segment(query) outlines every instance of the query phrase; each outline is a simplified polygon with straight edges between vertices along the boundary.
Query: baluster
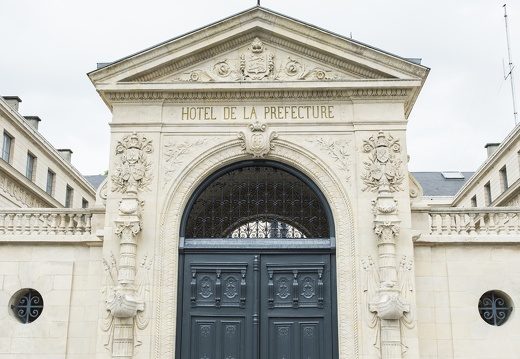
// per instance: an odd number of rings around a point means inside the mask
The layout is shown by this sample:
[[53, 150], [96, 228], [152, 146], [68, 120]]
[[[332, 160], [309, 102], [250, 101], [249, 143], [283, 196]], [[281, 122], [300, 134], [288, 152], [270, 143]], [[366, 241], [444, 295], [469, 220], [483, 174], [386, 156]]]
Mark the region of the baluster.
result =
[[58, 213], [59, 219], [59, 223], [57, 223], [57, 231], [59, 235], [61, 235], [65, 234], [66, 230], [66, 214], [64, 213], [60, 213], [59, 215]]
[[33, 214], [27, 213], [23, 215], [22, 223], [23, 227], [23, 234], [30, 235], [32, 230], [31, 218], [32, 220], [32, 215]]
[[75, 214], [74, 216], [75, 228], [74, 235], [80, 235], [84, 233], [84, 227], [82, 217], [83, 216], [79, 214]]
[[462, 235], [467, 235], [468, 233], [467, 214], [463, 212], [461, 212], [458, 217], [459, 223], [459, 234]]
[[493, 213], [489, 213], [488, 216], [488, 234], [497, 234], [495, 222], [495, 214]]
[[16, 222], [15, 229], [15, 234], [23, 234], [23, 227], [22, 223], [24, 214], [22, 214], [19, 213], [15, 215], [15, 224]]
[[458, 234], [457, 227], [457, 222], [456, 220], [457, 214], [453, 213], [450, 213], [450, 234], [452, 235], [456, 235]]
[[441, 234], [447, 234], [447, 223], [446, 219], [447, 215], [444, 213], [442, 214], [441, 215]]
[[431, 223], [431, 229], [430, 234], [436, 234], [437, 230], [437, 216], [436, 214], [432, 214], [430, 213], [429, 215]]
[[474, 235], [478, 233], [476, 232], [475, 217], [475, 213], [470, 213], [468, 214], [469, 218], [469, 233], [470, 235]]
[[0, 216], [0, 234], [5, 234], [6, 232], [6, 227], [5, 229], [6, 224], [5, 219], [6, 215], [5, 213], [1, 213]]
[[7, 214], [7, 220], [6, 233], [9, 234], [14, 234], [14, 218], [15, 214]]
[[497, 232], [499, 235], [504, 234], [506, 233], [505, 220], [506, 222], [507, 214], [503, 213], [499, 213], [497, 214], [498, 220], [498, 225]]
[[85, 223], [84, 230], [85, 234], [91, 234], [91, 224], [92, 214], [89, 213], [84, 215]]
[[68, 235], [70, 235], [74, 234], [74, 229], [75, 225], [74, 220], [74, 214], [67, 214], [66, 217], [68, 219], [65, 233]]
[[48, 223], [50, 228], [49, 229], [49, 235], [53, 235], [58, 234], [57, 229], [58, 229], [58, 225], [57, 221], [58, 215], [54, 213], [52, 213], [48, 216], [50, 216], [49, 223]]
[[48, 219], [49, 215], [47, 213], [43, 213], [41, 216], [41, 220], [38, 234], [42, 234], [44, 235], [48, 234]]
[[507, 231], [508, 234], [516, 234], [517, 232], [517, 225], [516, 227], [515, 222], [513, 219], [516, 215], [512, 212], [508, 212], [507, 214], [508, 218], [508, 222]]
[[38, 231], [40, 223], [40, 218], [41, 214], [39, 213], [33, 213], [31, 216], [31, 227], [30, 234], [33, 235], [37, 235], [39, 231]]

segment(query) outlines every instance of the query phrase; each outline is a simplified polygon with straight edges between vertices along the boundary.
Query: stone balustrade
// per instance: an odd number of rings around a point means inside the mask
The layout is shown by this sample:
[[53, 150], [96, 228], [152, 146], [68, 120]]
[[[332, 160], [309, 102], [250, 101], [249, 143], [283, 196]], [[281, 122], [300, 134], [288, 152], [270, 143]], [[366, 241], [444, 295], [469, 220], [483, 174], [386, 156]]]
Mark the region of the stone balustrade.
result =
[[48, 208], [43, 209], [25, 208], [19, 208], [15, 209], [0, 209], [0, 236], [13, 235], [64, 236], [83, 236], [92, 234], [92, 221], [93, 211], [90, 209]]
[[468, 236], [483, 235], [514, 235], [520, 233], [520, 208], [516, 207], [493, 207], [471, 208], [448, 208], [430, 208], [428, 212], [430, 228], [429, 235], [464, 235]]

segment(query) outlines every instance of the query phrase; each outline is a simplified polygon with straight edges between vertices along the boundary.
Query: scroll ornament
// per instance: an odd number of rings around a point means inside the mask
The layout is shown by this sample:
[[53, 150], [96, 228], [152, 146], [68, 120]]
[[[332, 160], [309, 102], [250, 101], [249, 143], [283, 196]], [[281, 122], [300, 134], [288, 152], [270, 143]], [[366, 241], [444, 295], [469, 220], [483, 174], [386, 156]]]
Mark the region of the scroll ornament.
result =
[[262, 124], [258, 121], [248, 126], [248, 131], [244, 132], [244, 131], [239, 132], [238, 136], [242, 141], [241, 148], [247, 153], [251, 154], [255, 158], [261, 158], [274, 148], [274, 143], [272, 143], [272, 140], [277, 138], [278, 136], [277, 132], [268, 130], [268, 124]]
[[345, 79], [345, 75], [339, 72], [305, 60], [299, 57], [283, 56], [276, 56], [271, 52], [267, 48], [261, 39], [256, 37], [247, 49], [247, 51], [241, 51], [238, 56], [229, 55], [231, 58], [223, 58], [218, 60], [176, 75], [172, 80], [174, 81], [197, 82], [240, 81], [321, 81]]

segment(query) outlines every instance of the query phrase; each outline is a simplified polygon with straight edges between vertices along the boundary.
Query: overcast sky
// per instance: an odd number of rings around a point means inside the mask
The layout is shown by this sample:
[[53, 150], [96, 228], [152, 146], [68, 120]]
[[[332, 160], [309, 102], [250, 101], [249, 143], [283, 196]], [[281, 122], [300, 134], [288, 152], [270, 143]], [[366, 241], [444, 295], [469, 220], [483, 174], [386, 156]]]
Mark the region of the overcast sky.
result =
[[[411, 171], [476, 170], [486, 157], [484, 145], [489, 142], [500, 142], [514, 127], [510, 82], [503, 79], [503, 63], [508, 64], [504, 17], [503, 0], [394, 0], [364, 1], [332, 0], [311, 1], [307, 0], [262, 0], [262, 6], [333, 32], [344, 35], [402, 57], [422, 58], [422, 63], [432, 70], [409, 118], [408, 145]], [[108, 169], [109, 125], [111, 114], [98, 95], [86, 74], [95, 69], [97, 62], [111, 62], [182, 34], [255, 6], [257, 0], [193, 0], [189, 1], [161, 0], [73, 0], [18, 0], [2, 2], [0, 31], [3, 40], [0, 55], [0, 96], [18, 95], [22, 100], [20, 114], [41, 116], [40, 131], [56, 148], [69, 148], [73, 150], [72, 164], [84, 174], [99, 174]], [[507, 3], [513, 62], [520, 65], [520, 1]], [[520, 93], [520, 70], [516, 72], [516, 90]]]

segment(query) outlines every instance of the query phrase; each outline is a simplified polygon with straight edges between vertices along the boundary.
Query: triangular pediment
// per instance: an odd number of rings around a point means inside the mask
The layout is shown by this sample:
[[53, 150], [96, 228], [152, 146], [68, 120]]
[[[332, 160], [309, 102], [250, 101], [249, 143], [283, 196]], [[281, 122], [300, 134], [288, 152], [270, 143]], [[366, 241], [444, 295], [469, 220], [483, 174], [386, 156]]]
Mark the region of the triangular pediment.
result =
[[309, 81], [379, 79], [395, 77], [328, 54], [321, 51], [311, 50], [296, 43], [258, 30], [244, 34], [230, 43], [230, 49], [223, 45], [205, 50], [205, 53], [214, 53], [210, 60], [196, 61], [201, 57], [200, 53], [192, 54], [181, 62], [174, 61], [137, 76], [132, 76], [122, 80], [133, 82], [214, 82], [257, 81]]
[[428, 73], [428, 68], [413, 62], [313, 26], [276, 13], [261, 7], [256, 7], [122, 59], [90, 73], [89, 76], [101, 95], [108, 91], [131, 91], [135, 89], [145, 90], [178, 91], [210, 89], [207, 84], [221, 84], [219, 90], [236, 88], [237, 81], [253, 88], [255, 83], [262, 83], [263, 88], [350, 88], [365, 86], [381, 88], [387, 86], [397, 87], [396, 81], [406, 82], [405, 88], [413, 88], [409, 103], [413, 102]]

